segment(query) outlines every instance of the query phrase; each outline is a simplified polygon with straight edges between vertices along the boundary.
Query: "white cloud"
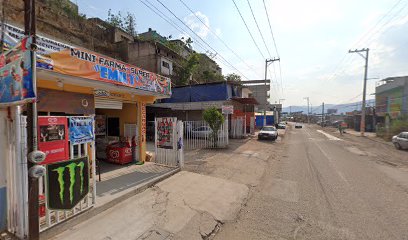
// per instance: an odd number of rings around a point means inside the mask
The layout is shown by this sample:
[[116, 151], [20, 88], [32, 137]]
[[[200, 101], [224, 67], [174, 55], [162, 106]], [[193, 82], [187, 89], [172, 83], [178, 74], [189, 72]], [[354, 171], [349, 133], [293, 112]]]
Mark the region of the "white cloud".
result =
[[[204, 14], [199, 11], [198, 11], [193, 14], [191, 14], [184, 18], [185, 23], [199, 36], [203, 38], [206, 38], [208, 35], [210, 31], [209, 29], [210, 25], [210, 22], [208, 17]], [[200, 20], [201, 18], [201, 21], [197, 19], [197, 16]]]

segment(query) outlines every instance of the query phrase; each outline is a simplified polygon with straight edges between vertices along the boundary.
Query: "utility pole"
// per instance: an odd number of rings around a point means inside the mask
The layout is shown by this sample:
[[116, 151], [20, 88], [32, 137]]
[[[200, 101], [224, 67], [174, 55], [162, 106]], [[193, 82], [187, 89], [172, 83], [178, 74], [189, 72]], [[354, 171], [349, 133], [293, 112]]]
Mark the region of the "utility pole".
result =
[[310, 119], [309, 116], [310, 112], [309, 107], [309, 97], [304, 97], [304, 100], [307, 100], [307, 119], [308, 123], [310, 123]]
[[[365, 127], [366, 109], [366, 90], [367, 80], [368, 64], [369, 52], [369, 48], [365, 48], [361, 49], [349, 50], [349, 53], [357, 53], [362, 57], [365, 59], [365, 66], [364, 77], [363, 92], [362, 109], [360, 127], [360, 132], [361, 136], [364, 136], [365, 131]], [[360, 52], [365, 52], [365, 55], [364, 55]]]
[[266, 89], [267, 73], [267, 68], [269, 63], [273, 63], [275, 61], [280, 61], [280, 58], [275, 58], [271, 59], [266, 59], [265, 62], [265, 84], [264, 82], [265, 86], [266, 100], [264, 104], [264, 117], [263, 126], [267, 125], [266, 124], [266, 112], [268, 100], [267, 93], [268, 91]]
[[[38, 179], [30, 176], [28, 176], [28, 240], [39, 240], [39, 209], [38, 205], [39, 195], [39, 184]], [[35, 102], [27, 104], [27, 154], [37, 150], [37, 104], [38, 103]], [[36, 45], [36, 28], [35, 5], [35, 0], [24, 0], [24, 34], [33, 36], [33, 44]], [[33, 83], [34, 90], [36, 93], [36, 78], [35, 74], [36, 64], [35, 53], [36, 52], [32, 51], [32, 55]], [[28, 161], [27, 167], [28, 169], [33, 168], [35, 164], [30, 161]]]
[[322, 127], [324, 127], [325, 120], [324, 111], [324, 101], [322, 104], [322, 117], [321, 124], [322, 122]]

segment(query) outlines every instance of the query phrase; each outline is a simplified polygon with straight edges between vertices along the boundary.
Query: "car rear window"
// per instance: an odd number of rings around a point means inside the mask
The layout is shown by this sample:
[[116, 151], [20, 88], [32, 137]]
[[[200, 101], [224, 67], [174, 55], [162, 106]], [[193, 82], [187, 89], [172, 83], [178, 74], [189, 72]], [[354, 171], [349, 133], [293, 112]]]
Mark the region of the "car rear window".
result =
[[263, 127], [262, 130], [265, 131], [275, 131], [275, 127]]

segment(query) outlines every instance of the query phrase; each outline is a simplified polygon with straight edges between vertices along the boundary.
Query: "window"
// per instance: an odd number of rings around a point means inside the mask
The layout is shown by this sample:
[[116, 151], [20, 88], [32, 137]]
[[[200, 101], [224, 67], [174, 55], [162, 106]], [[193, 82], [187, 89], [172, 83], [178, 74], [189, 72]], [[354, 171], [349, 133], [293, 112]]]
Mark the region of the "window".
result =
[[162, 66], [166, 68], [170, 69], [170, 64], [168, 62], [162, 61]]

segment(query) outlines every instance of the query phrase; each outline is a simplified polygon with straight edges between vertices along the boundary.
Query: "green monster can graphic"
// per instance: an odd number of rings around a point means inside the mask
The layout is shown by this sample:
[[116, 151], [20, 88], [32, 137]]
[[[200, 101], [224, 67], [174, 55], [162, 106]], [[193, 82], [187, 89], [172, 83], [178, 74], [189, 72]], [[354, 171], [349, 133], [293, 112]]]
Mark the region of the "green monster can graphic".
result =
[[48, 193], [47, 200], [49, 209], [58, 210], [69, 210], [76, 206], [84, 197], [86, 197], [89, 191], [89, 176], [88, 157], [83, 157], [81, 158], [59, 162], [47, 165], [47, 181]]

